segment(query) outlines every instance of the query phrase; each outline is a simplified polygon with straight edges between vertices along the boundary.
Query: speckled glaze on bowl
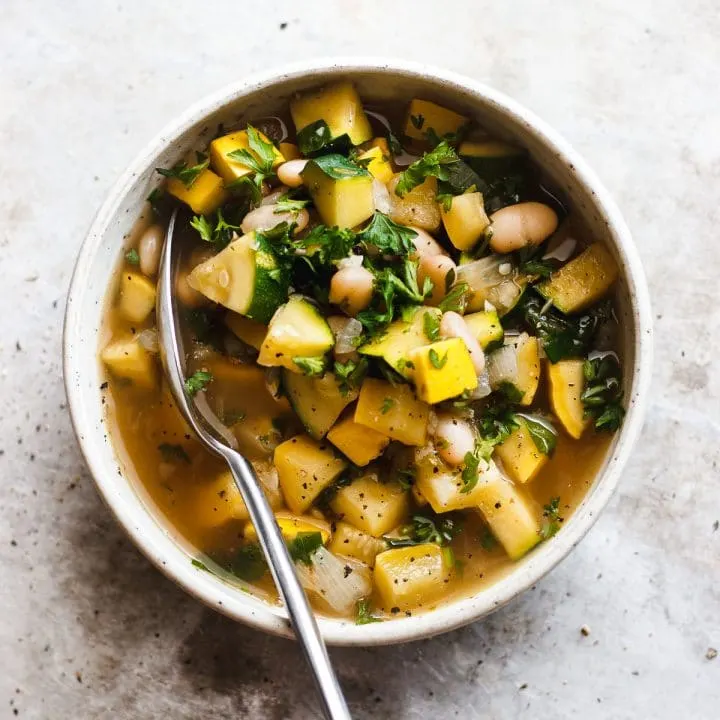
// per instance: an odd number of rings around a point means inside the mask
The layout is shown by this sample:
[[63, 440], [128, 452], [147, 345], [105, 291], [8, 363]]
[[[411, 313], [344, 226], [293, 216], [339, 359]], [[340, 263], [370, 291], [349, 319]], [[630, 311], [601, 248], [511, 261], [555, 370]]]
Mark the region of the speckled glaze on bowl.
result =
[[584, 218], [593, 234], [610, 248], [622, 271], [619, 292], [628, 412], [622, 429], [614, 438], [602, 468], [579, 508], [550, 542], [543, 543], [522, 560], [504, 578], [474, 596], [417, 616], [359, 626], [347, 621], [319, 619], [326, 642], [339, 645], [377, 645], [397, 643], [432, 636], [482, 618], [530, 587], [562, 560], [586, 534], [610, 498], [642, 425], [652, 369], [652, 336], [649, 297], [642, 267], [628, 229], [616, 206], [591, 169], [554, 130], [510, 98], [471, 79], [431, 67], [395, 60], [350, 58], [305, 63], [242, 80], [195, 104], [154, 138], [118, 180], [97, 215], [80, 252], [70, 288], [65, 321], [64, 346], [65, 383], [74, 427], [83, 453], [102, 497], [139, 548], [157, 567], [195, 597], [232, 618], [278, 635], [291, 635], [284, 610], [233, 588], [191, 564], [193, 549], [167, 524], [136, 482], [131, 482], [108, 437], [99, 387], [104, 377], [97, 357], [105, 294], [121, 257], [124, 239], [135, 221], [149, 190], [157, 184], [154, 167], [171, 165], [222, 122], [226, 125], [267, 114], [297, 91], [339, 78], [352, 79], [362, 96], [378, 99], [425, 97], [463, 112], [493, 133], [524, 145]]

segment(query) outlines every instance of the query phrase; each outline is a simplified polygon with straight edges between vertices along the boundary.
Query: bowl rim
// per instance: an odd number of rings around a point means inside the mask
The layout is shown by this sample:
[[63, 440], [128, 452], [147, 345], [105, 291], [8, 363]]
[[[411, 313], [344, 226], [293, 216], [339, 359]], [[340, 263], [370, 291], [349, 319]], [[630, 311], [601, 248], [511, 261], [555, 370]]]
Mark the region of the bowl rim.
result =
[[188, 555], [169, 534], [133, 490], [135, 502], [127, 502], [113, 486], [117, 481], [115, 471], [108, 473], [98, 449], [96, 430], [84, 424], [81, 409], [81, 391], [73, 382], [87, 350], [76, 341], [82, 326], [83, 299], [92, 260], [100, 250], [105, 232], [136, 177], [147, 169], [149, 160], [174, 142], [185, 130], [216, 110], [279, 81], [298, 79], [317, 72], [326, 75], [360, 72], [376, 72], [437, 81], [491, 103], [555, 153], [570, 167], [574, 182], [583, 185], [608, 222], [627, 279], [629, 300], [636, 330], [634, 337], [634, 363], [626, 418], [612, 452], [593, 489], [553, 541], [538, 548], [520, 568], [475, 595], [425, 613], [386, 622], [358, 626], [351, 622], [319, 618], [320, 629], [328, 644], [369, 646], [402, 643], [446, 632], [486, 616], [527, 590], [564, 559], [588, 532], [611, 497], [642, 426], [648, 400], [652, 368], [652, 320], [649, 294], [640, 258], [628, 228], [610, 194], [580, 155], [550, 126], [512, 98], [480, 82], [460, 74], [421, 63], [382, 57], [331, 57], [294, 63], [245, 77], [201, 99], [168, 123], [141, 151], [117, 179], [97, 213], [80, 248], [68, 292], [63, 335], [63, 369], [71, 421], [83, 455], [102, 499], [141, 552], [159, 569], [191, 595], [233, 619], [280, 636], [293, 637], [284, 609], [263, 603], [261, 607], [214, 576], [192, 566]]

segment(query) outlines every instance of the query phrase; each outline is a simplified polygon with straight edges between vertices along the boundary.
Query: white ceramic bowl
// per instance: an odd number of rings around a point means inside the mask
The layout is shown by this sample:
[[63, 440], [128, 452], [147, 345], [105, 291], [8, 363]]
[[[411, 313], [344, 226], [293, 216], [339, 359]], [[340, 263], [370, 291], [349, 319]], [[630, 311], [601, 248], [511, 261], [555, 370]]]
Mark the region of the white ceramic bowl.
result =
[[103, 498], [136, 544], [155, 565], [194, 596], [230, 617], [279, 635], [290, 635], [284, 609], [266, 604], [190, 564], [193, 551], [164, 520], [135, 481], [127, 477], [108, 437], [101, 400], [102, 371], [97, 356], [105, 294], [120, 260], [125, 236], [140, 213], [143, 200], [157, 182], [154, 167], [171, 165], [189, 150], [202, 144], [206, 133], [222, 122], [228, 125], [271, 113], [295, 92], [337, 78], [353, 79], [363, 97], [408, 100], [415, 95], [432, 99], [471, 116], [490, 131], [524, 145], [557, 186], [568, 194], [575, 212], [581, 213], [593, 234], [611, 249], [621, 268], [619, 296], [628, 411], [622, 430], [615, 436], [603, 466], [580, 507], [552, 540], [542, 544], [516, 565], [505, 578], [474, 596], [417, 616], [357, 627], [353, 622], [320, 619], [320, 626], [327, 643], [342, 645], [391, 644], [434, 635], [484, 617], [534, 584], [572, 550], [594, 523], [613, 492], [640, 429], [647, 399], [652, 363], [651, 317], [646, 281], [630, 233], [613, 201], [589, 167], [555, 131], [511, 99], [473, 80], [444, 71], [402, 61], [355, 58], [307, 63], [240, 81], [194, 105], [154, 138], [121, 176], [98, 213], [79, 254], [68, 297], [64, 342], [65, 383], [74, 427], [84, 455]]

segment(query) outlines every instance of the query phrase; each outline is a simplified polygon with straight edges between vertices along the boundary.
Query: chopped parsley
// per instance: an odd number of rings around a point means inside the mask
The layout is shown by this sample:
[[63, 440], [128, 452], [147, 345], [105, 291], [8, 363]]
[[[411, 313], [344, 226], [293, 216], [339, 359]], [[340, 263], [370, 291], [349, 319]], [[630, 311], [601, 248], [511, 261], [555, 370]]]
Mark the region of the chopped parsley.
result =
[[262, 550], [259, 544], [254, 543], [243, 546], [238, 551], [229, 563], [228, 571], [243, 580], [250, 582], [258, 580], [264, 575], [267, 570], [267, 564]]
[[358, 235], [358, 241], [365, 246], [374, 248], [383, 255], [407, 256], [415, 251], [415, 246], [412, 240], [417, 236], [417, 232], [407, 227], [397, 224], [382, 212], [375, 211], [370, 224]]
[[442, 369], [446, 365], [448, 358], [448, 353], [446, 352], [441, 359], [435, 348], [430, 348], [428, 355], [430, 362], [435, 369]]
[[438, 305], [439, 309], [443, 312], [453, 311], [463, 315], [471, 296], [472, 292], [469, 286], [466, 282], [459, 282], [448, 291], [445, 297]]
[[165, 177], [179, 180], [186, 188], [190, 189], [200, 174], [208, 168], [209, 164], [209, 159], [207, 155], [197, 151], [196, 156], [197, 161], [195, 165], [188, 167], [186, 162], [182, 162], [177, 164], [170, 169], [156, 168], [156, 172]]
[[368, 368], [368, 362], [366, 358], [362, 357], [357, 361], [349, 360], [344, 363], [335, 360], [333, 369], [339, 384], [339, 389], [343, 396], [347, 396], [352, 391], [359, 388], [364, 378]]
[[275, 204], [274, 214], [287, 213], [297, 214], [308, 205], [310, 204], [310, 200], [306, 199], [295, 199], [291, 198], [287, 193], [280, 196]]
[[410, 115], [410, 121], [414, 128], [421, 130], [424, 124], [425, 120], [424, 116], [421, 113], [416, 115]]
[[557, 434], [553, 427], [546, 420], [539, 420], [531, 416], [522, 414], [522, 418], [530, 436], [538, 451], [546, 455], [552, 455], [557, 444]]
[[390, 397], [385, 397], [382, 404], [381, 409], [381, 414], [386, 414], [392, 409], [395, 404], [395, 400]]
[[460, 490], [461, 493], [466, 494], [472, 491], [476, 486], [479, 479], [480, 456], [479, 449], [476, 444], [476, 449], [472, 452], [467, 452], [464, 457], [463, 468], [461, 473], [462, 487]]
[[356, 609], [356, 617], [355, 621], [357, 625], [361, 625], [379, 622], [383, 622], [381, 618], [373, 617], [369, 599], [362, 599], [357, 602]]
[[190, 224], [199, 234], [202, 240], [216, 246], [218, 250], [224, 249], [230, 242], [234, 232], [240, 229], [240, 225], [232, 225], [225, 220], [220, 209], [217, 209], [214, 223], [205, 216], [201, 215], [195, 216], [190, 220]]
[[553, 497], [548, 504], [543, 507], [543, 521], [539, 532], [544, 541], [554, 536], [559, 530], [563, 519], [560, 515], [560, 497]]
[[134, 266], [138, 266], [140, 261], [139, 255], [136, 249], [132, 248], [125, 254], [125, 258], [128, 263]]
[[449, 165], [458, 163], [459, 159], [455, 151], [447, 141], [441, 141], [435, 148], [413, 163], [402, 173], [395, 189], [397, 195], [402, 197], [422, 183], [429, 177], [434, 177], [440, 180], [449, 180]]
[[324, 356], [314, 356], [310, 357], [299, 357], [293, 358], [293, 362], [303, 373], [305, 375], [313, 377], [319, 377], [323, 375], [326, 369], [326, 360]]
[[184, 387], [188, 395], [193, 396], [198, 392], [204, 390], [208, 384], [212, 381], [213, 377], [209, 372], [200, 370], [195, 372], [194, 374], [185, 380]]
[[164, 461], [172, 463], [179, 462], [190, 464], [191, 460], [188, 454], [182, 445], [178, 444], [162, 443], [158, 445], [158, 447]]
[[414, 516], [411, 523], [400, 528], [398, 537], [382, 536], [390, 548], [407, 547], [427, 543], [433, 543], [443, 546], [447, 545], [461, 532], [461, 527], [457, 520], [450, 514], [444, 514], [440, 516], [430, 516], [418, 514]]
[[623, 393], [621, 386], [621, 370], [618, 362], [614, 355], [608, 354], [585, 361], [583, 369], [585, 381], [585, 387], [581, 395], [581, 399], [585, 408], [585, 416], [593, 418], [595, 430], [614, 432], [621, 426], [625, 413], [622, 403]]
[[423, 316], [423, 330], [426, 337], [432, 342], [438, 340], [440, 335], [440, 317], [432, 311], [426, 311]]
[[301, 562], [308, 566], [312, 565], [312, 556], [323, 544], [321, 532], [299, 532], [292, 540], [288, 542], [288, 549], [293, 560], [297, 562]]
[[273, 175], [273, 165], [277, 156], [273, 143], [263, 138], [260, 134], [252, 125], [248, 125], [246, 129], [248, 140], [248, 148], [241, 148], [228, 153], [227, 157], [234, 161], [238, 162], [252, 170], [254, 174], [253, 181], [259, 189], [263, 181]]

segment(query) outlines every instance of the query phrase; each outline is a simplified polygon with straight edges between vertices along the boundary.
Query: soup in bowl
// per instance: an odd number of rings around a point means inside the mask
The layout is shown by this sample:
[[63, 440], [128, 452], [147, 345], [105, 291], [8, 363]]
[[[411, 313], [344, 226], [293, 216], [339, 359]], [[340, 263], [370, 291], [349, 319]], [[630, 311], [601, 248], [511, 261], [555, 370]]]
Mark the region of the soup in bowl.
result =
[[600, 220], [605, 209], [540, 135], [491, 98], [480, 101], [442, 81], [428, 82], [412, 72], [381, 70], [290, 75], [229, 100], [181, 125], [182, 132], [133, 185], [135, 222], [128, 226], [120, 265], [109, 265], [96, 338], [107, 440], [148, 522], [158, 524], [185, 564], [182, 581], [233, 615], [279, 631], [282, 612], [247, 509], [227, 467], [198, 444], [175, 407], [160, 370], [155, 322], [155, 278], [169, 216], [174, 212], [183, 256], [174, 291], [184, 327], [187, 395], [213, 417], [217, 430], [252, 462], [328, 639], [380, 643], [441, 631], [491, 610], [549, 569], [586, 530], [612, 486], [612, 465], [623, 457], [618, 439], [637, 423], [639, 311], [629, 293], [627, 249]]

